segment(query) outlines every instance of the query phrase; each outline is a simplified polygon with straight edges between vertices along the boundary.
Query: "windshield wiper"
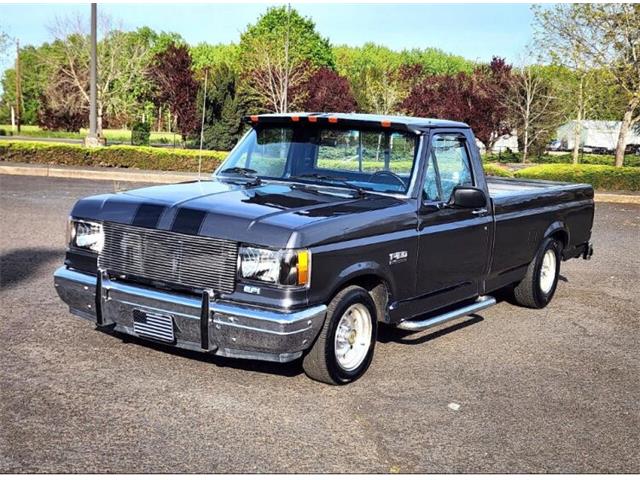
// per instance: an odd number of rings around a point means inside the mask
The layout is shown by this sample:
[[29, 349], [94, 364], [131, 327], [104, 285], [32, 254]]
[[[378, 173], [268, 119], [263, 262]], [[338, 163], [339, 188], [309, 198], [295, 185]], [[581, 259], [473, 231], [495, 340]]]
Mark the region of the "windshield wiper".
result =
[[338, 183], [352, 190], [354, 190], [361, 196], [365, 195], [365, 190], [362, 188], [345, 180], [345, 179], [339, 177], [335, 177], [317, 173], [306, 173], [298, 175], [289, 177], [290, 180], [303, 179], [315, 179], [320, 180], [326, 182], [334, 183]]
[[224, 174], [226, 173], [239, 174], [243, 176], [255, 176], [256, 173], [257, 175], [257, 171], [249, 168], [237, 167], [232, 167], [221, 171], [220, 173]]
[[251, 180], [251, 183], [258, 185], [261, 183], [260, 177], [256, 177], [257, 171], [249, 168], [237, 167], [232, 167], [220, 171], [220, 174], [231, 174], [235, 176], [239, 176]]

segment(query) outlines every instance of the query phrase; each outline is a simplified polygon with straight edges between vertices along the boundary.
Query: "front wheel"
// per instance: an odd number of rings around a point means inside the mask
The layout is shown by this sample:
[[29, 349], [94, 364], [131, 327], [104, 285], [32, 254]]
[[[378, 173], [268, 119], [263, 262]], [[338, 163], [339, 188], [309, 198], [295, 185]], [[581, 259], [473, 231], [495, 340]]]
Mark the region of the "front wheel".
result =
[[545, 307], [552, 299], [556, 289], [559, 276], [561, 257], [561, 245], [555, 238], [546, 238], [528, 268], [525, 277], [514, 287], [514, 295], [517, 303], [522, 306], [539, 309]]
[[303, 367], [306, 374], [311, 378], [321, 382], [336, 385], [352, 382], [364, 374], [370, 365], [373, 356], [377, 332], [377, 322], [375, 305], [367, 290], [358, 286], [349, 286], [338, 293], [328, 306], [325, 322], [314, 344], [303, 360]]

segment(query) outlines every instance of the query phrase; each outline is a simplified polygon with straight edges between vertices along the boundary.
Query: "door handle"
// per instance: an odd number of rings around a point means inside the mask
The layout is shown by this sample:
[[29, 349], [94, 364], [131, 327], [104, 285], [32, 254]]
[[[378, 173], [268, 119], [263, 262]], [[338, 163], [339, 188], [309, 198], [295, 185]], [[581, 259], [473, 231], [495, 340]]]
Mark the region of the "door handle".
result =
[[488, 213], [488, 209], [486, 208], [479, 208], [481, 209], [476, 209], [472, 211], [472, 214], [477, 215], [484, 215]]

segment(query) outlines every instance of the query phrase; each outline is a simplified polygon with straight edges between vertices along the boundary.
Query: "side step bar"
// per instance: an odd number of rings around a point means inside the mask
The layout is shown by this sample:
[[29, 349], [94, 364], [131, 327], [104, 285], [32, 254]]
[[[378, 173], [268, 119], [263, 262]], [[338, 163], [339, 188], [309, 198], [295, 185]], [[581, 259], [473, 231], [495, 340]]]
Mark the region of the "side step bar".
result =
[[487, 308], [496, 304], [496, 298], [489, 296], [480, 296], [472, 304], [432, 317], [421, 320], [407, 320], [399, 323], [397, 327], [404, 330], [415, 331], [420, 331], [428, 329], [471, 314]]

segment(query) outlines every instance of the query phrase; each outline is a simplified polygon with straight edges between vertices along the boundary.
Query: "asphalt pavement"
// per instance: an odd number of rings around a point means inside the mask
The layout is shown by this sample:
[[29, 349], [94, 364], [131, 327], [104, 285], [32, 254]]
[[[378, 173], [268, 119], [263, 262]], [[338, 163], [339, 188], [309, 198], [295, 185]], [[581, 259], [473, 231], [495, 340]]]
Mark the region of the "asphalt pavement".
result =
[[24, 176], [0, 176], [0, 472], [481, 472], [640, 472], [640, 205], [597, 203], [594, 231], [595, 255], [591, 261], [573, 260], [562, 265], [562, 280], [552, 304], [544, 310], [527, 310], [502, 301], [497, 306], [439, 330], [410, 335], [386, 328], [381, 332], [373, 364], [362, 380], [341, 388], [316, 383], [304, 376], [299, 362], [283, 365], [209, 357], [100, 332], [87, 321], [71, 315], [55, 293], [51, 274], [63, 262], [66, 218], [75, 200], [86, 195], [130, 188], [133, 184]]

